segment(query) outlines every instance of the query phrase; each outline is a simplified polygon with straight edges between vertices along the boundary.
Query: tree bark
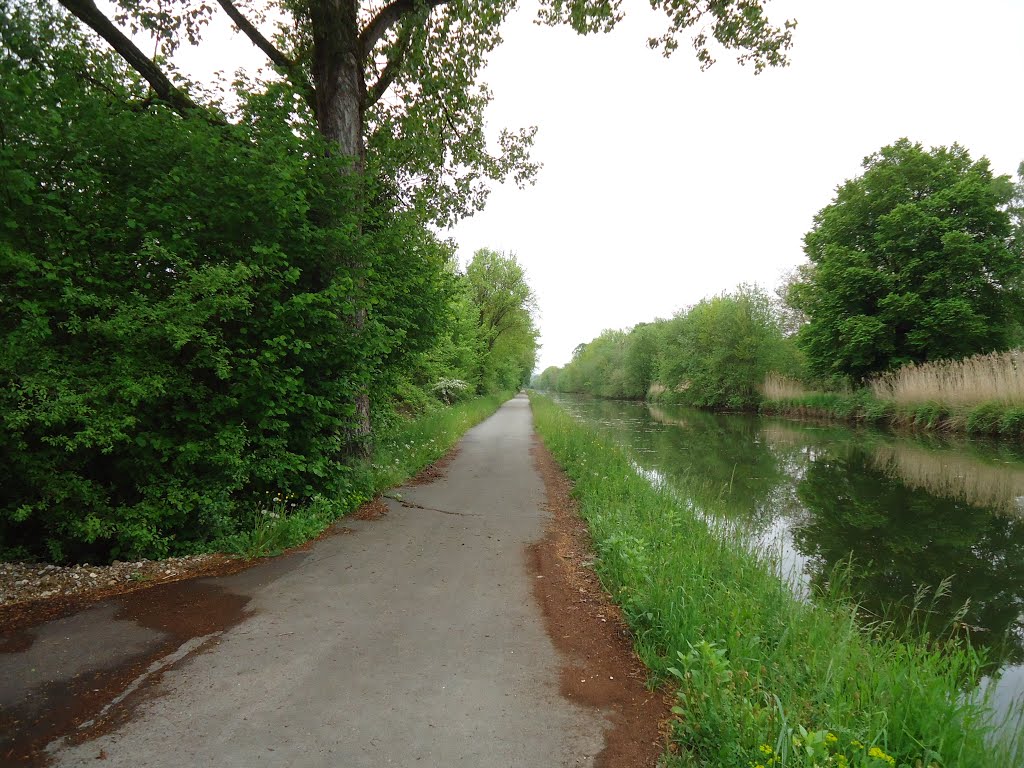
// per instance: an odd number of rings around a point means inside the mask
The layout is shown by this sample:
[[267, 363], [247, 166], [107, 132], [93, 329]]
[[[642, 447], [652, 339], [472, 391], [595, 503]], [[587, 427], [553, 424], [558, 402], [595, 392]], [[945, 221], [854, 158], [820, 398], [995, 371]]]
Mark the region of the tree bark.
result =
[[[312, 70], [318, 127], [321, 133], [337, 150], [340, 156], [352, 159], [351, 173], [361, 174], [365, 169], [365, 155], [363, 115], [365, 88], [363, 52], [358, 19], [358, 0], [313, 0], [309, 6], [314, 45]], [[364, 390], [354, 394], [355, 422], [346, 435], [346, 442], [352, 455], [367, 456], [369, 451], [367, 438], [371, 432], [369, 393]], [[362, 334], [366, 322], [366, 310], [357, 295], [355, 312], [351, 319], [353, 334]], [[356, 292], [362, 294], [364, 287], [360, 281]], [[351, 264], [352, 269], [359, 269], [361, 265]]]
[[363, 104], [365, 89], [362, 48], [359, 35], [358, 0], [314, 0], [310, 5], [314, 47], [313, 56], [313, 78], [316, 94], [318, 127], [323, 135], [338, 148], [339, 154], [353, 158], [354, 171], [361, 172], [365, 165], [365, 149], [363, 141]]

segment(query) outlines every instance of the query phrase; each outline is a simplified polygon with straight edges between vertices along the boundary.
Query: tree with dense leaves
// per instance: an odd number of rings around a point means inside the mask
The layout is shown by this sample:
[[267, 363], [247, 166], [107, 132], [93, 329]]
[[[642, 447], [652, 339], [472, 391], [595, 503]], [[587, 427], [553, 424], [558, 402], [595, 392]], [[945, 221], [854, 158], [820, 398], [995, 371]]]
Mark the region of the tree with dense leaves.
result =
[[[514, 0], [387, 0], [380, 2], [353, 0], [284, 0], [274, 3], [216, 0], [219, 7], [295, 90], [297, 118], [314, 120], [324, 139], [359, 172], [369, 166], [391, 180], [396, 194], [436, 221], [449, 222], [480, 208], [487, 196], [487, 180], [513, 178], [521, 184], [532, 179], [538, 167], [528, 157], [535, 130], [502, 131], [496, 153], [488, 149], [482, 116], [491, 94], [477, 79], [488, 55], [500, 42], [499, 25], [515, 6]], [[117, 15], [113, 21], [91, 0], [60, 0], [61, 4], [109, 44], [152, 88], [153, 96], [184, 114], [196, 114], [198, 102], [161, 62], [144, 54], [114, 21], [148, 31], [161, 40], [169, 57], [183, 40], [198, 45], [204, 25], [217, 10], [208, 0], [180, 3], [163, 0], [116, 0]], [[761, 0], [703, 2], [696, 0], [657, 0], [653, 4], [667, 15], [666, 33], [649, 43], [668, 55], [678, 47], [680, 33], [703, 22], [692, 42], [703, 67], [713, 64], [712, 39], [756, 69], [785, 64], [794, 21], [777, 28], [766, 19]], [[622, 17], [620, 0], [542, 0], [539, 20], [549, 24], [566, 23], [581, 34], [611, 30]], [[362, 424], [357, 433], [369, 432], [369, 404], [365, 393], [358, 398]], [[357, 334], [365, 321], [366, 306], [359, 305], [349, 321]], [[259, 27], [272, 15], [280, 20], [272, 34]]]
[[758, 403], [764, 378], [769, 371], [789, 371], [793, 366], [792, 351], [785, 341], [772, 298], [757, 286], [741, 285], [733, 292], [705, 299], [666, 323], [659, 381], [668, 389], [663, 398], [705, 408], [750, 408]]
[[[404, 195], [438, 221], [450, 221], [481, 207], [487, 195], [487, 180], [511, 177], [521, 183], [530, 180], [538, 169], [527, 157], [535, 129], [501, 132], [496, 153], [488, 150], [482, 114], [492, 95], [478, 77], [489, 53], [501, 42], [499, 26], [516, 5], [515, 0], [284, 0], [266, 3], [224, 0], [197, 0], [182, 3], [163, 0], [116, 0], [117, 13], [113, 21], [91, 0], [60, 0], [61, 4], [108, 43], [152, 87], [154, 100], [162, 100], [184, 114], [193, 114], [201, 101], [190, 93], [166, 62], [181, 43], [201, 44], [203, 27], [214, 13], [223, 11], [295, 90], [300, 116], [313, 119], [324, 137], [359, 168], [364, 166], [369, 148], [374, 168], [386, 171]], [[713, 64], [713, 41], [759, 71], [765, 67], [786, 65], [794, 21], [777, 28], [766, 19], [762, 0], [703, 2], [696, 0], [656, 0], [651, 4], [665, 13], [668, 24], [664, 35], [649, 42], [669, 56], [678, 46], [680, 35], [689, 28], [700, 27], [692, 42], [703, 68]], [[542, 0], [538, 20], [548, 24], [567, 24], [581, 34], [610, 31], [622, 17], [621, 0]], [[165, 57], [163, 63], [145, 55], [115, 22], [150, 32], [163, 43]], [[271, 18], [277, 19], [275, 31], [267, 32]]]
[[537, 300], [526, 279], [526, 274], [514, 255], [508, 255], [484, 248], [477, 251], [466, 269], [465, 280], [479, 319], [481, 350], [478, 380], [485, 389], [516, 389], [528, 381], [536, 361], [538, 331], [536, 327]]
[[[415, 216], [384, 205], [357, 205], [354, 179], [338, 179], [340, 160], [329, 156], [318, 132], [289, 126], [289, 90], [272, 87], [258, 93], [238, 92], [240, 119], [236, 125], [184, 119], [164, 104], [140, 106], [146, 96], [117, 57], [88, 45], [76, 25], [45, 7], [24, 6], [0, 17], [0, 465], [0, 556], [86, 561], [185, 553], [234, 531], [269, 493], [345, 500], [360, 494], [342, 437], [353, 419], [351, 393], [360, 386], [387, 398], [387, 381], [432, 347], [450, 310], [450, 249], [436, 240]], [[371, 311], [360, 335], [347, 328], [359, 275], [347, 264], [359, 263], [376, 278], [362, 286]]]
[[823, 378], [848, 377], [858, 380], [909, 363], [967, 356], [1006, 348], [1022, 305], [1021, 281], [1024, 276], [1024, 262], [1011, 246], [1011, 220], [1006, 208], [1014, 191], [1008, 176], [993, 176], [987, 159], [972, 161], [966, 149], [957, 145], [927, 149], [904, 138], [865, 159], [863, 175], [840, 186], [833, 202], [816, 215], [813, 229], [805, 236], [805, 251], [811, 265], [788, 290], [788, 301], [810, 318], [798, 335], [812, 371]]

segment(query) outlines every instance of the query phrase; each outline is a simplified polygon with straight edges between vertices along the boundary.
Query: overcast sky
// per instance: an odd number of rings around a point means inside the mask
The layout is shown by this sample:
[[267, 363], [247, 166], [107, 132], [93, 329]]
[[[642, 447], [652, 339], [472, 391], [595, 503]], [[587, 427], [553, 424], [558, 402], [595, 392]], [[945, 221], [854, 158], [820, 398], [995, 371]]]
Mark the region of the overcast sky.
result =
[[569, 29], [534, 26], [535, 4], [528, 2], [506, 23], [504, 44], [494, 53], [484, 77], [496, 95], [487, 117], [495, 136], [501, 127], [539, 126], [534, 157], [544, 164], [534, 188], [496, 188], [485, 210], [452, 229], [464, 264], [480, 246], [516, 253], [539, 298], [542, 349], [538, 369], [567, 362], [574, 347], [608, 328], [622, 328], [660, 317], [746, 281], [774, 288], [781, 273], [802, 261], [801, 241], [816, 212], [829, 203], [839, 182], [858, 174], [863, 157], [903, 136], [930, 146], [960, 142], [976, 157], [987, 156], [998, 173], [1014, 174], [1024, 155], [1024, 107], [1019, 95], [1024, 76], [1024, 1], [976, 0], [970, 3], [923, 0], [776, 0], [767, 6], [773, 20], [798, 19], [790, 67], [757, 75], [724, 55], [703, 74], [686, 45], [668, 60], [645, 46], [646, 38], [662, 30], [661, 18], [639, 0], [625, 0], [626, 20], [609, 36], [579, 37]]
[[[533, 158], [544, 164], [536, 185], [521, 191], [512, 185], [494, 190], [486, 210], [451, 229], [464, 265], [481, 246], [517, 254], [539, 299], [542, 346], [538, 368], [567, 363], [574, 347], [608, 328], [623, 328], [664, 316], [746, 281], [774, 289], [781, 274], [802, 261], [801, 241], [815, 213], [830, 202], [837, 184], [859, 173], [862, 158], [903, 136], [930, 146], [961, 143], [976, 157], [987, 156], [998, 173], [1013, 174], [1024, 157], [1024, 104], [1019, 95], [1024, 76], [1024, 0], [775, 0], [767, 5], [772, 20], [797, 19], [791, 67], [755, 74], [723, 54], [711, 69], [702, 73], [686, 41], [670, 60], [647, 48], [646, 38], [664, 32], [664, 19], [643, 0], [624, 0], [626, 20], [610, 35], [581, 37], [567, 28], [535, 26], [536, 0], [525, 0], [503, 29], [504, 40], [483, 75], [496, 96], [488, 113], [488, 129], [495, 138], [503, 127], [539, 126]], [[207, 37], [220, 43], [182, 51], [183, 64], [197, 73], [265, 61], [218, 13]]]

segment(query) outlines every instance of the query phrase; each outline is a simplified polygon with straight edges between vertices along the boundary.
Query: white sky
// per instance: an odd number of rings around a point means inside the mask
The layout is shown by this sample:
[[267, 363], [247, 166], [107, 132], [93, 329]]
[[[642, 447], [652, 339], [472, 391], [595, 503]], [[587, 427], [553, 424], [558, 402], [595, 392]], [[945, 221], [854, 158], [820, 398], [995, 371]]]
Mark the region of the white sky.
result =
[[[542, 349], [537, 370], [569, 361], [572, 349], [608, 328], [622, 328], [663, 316], [746, 281], [774, 288], [781, 273], [802, 261], [801, 241], [816, 212], [829, 203], [837, 185], [860, 172], [861, 159], [903, 135], [928, 146], [961, 143], [976, 157], [987, 156], [998, 173], [1014, 174], [1024, 155], [1024, 104], [1019, 95], [1024, 76], [1024, 0], [775, 0], [767, 5], [771, 20], [798, 19], [791, 67], [757, 75], [723, 53], [709, 71], [701, 73], [686, 39], [670, 60], [647, 48], [646, 39], [663, 31], [664, 21], [644, 0], [625, 0], [626, 19], [611, 35], [580, 37], [567, 28], [535, 26], [536, 0], [523, 0], [521, 9], [505, 23], [504, 38], [483, 76], [496, 95], [488, 113], [489, 131], [496, 137], [502, 127], [539, 126], [533, 159], [544, 163], [536, 185], [521, 191], [511, 184], [493, 191], [486, 210], [451, 229], [464, 265], [481, 246], [517, 254], [539, 299]], [[239, 35], [230, 36], [230, 25], [219, 12], [206, 38], [223, 42], [211, 58], [210, 46], [182, 50], [181, 64], [196, 72], [242, 64], [260, 65], [266, 60]]]
[[1024, 77], [1024, 3], [1019, 0], [776, 0], [767, 6], [772, 20], [798, 19], [791, 67], [757, 75], [724, 55], [704, 74], [685, 43], [668, 61], [645, 45], [647, 37], [662, 30], [661, 18], [639, 0], [626, 0], [627, 19], [610, 35], [581, 38], [568, 29], [534, 26], [534, 4], [529, 2], [506, 24], [504, 44], [493, 55], [483, 78], [496, 94], [487, 121], [495, 136], [501, 127], [540, 126], [533, 157], [544, 164], [535, 187], [519, 190], [512, 185], [494, 190], [485, 211], [451, 229], [464, 263], [480, 246], [516, 253], [541, 304], [541, 351], [538, 369], [567, 363], [574, 347], [608, 328], [622, 328], [663, 316], [743, 282], [758, 282], [771, 290], [782, 272], [802, 261], [801, 243], [815, 213], [831, 201], [836, 185], [859, 173], [862, 158], [903, 136], [930, 146], [960, 142], [976, 157], [987, 156], [998, 173], [1014, 174], [1024, 155], [1024, 106], [1019, 94]]

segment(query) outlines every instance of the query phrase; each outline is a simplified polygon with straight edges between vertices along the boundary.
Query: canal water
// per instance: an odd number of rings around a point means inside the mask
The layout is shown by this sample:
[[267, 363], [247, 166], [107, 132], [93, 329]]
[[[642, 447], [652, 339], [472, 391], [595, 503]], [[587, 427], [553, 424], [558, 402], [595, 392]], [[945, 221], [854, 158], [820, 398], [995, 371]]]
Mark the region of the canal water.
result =
[[904, 616], [916, 597], [924, 594], [929, 627], [939, 631], [955, 620], [992, 662], [993, 706], [1004, 714], [1024, 695], [1024, 448], [974, 440], [895, 434], [886, 431], [735, 414], [714, 414], [678, 406], [611, 401], [555, 395], [556, 402], [576, 417], [601, 428], [625, 447], [642, 472], [686, 490], [696, 506], [748, 529], [753, 540], [777, 551], [785, 576], [799, 595], [810, 596], [845, 565], [852, 590], [867, 611], [879, 616]]

